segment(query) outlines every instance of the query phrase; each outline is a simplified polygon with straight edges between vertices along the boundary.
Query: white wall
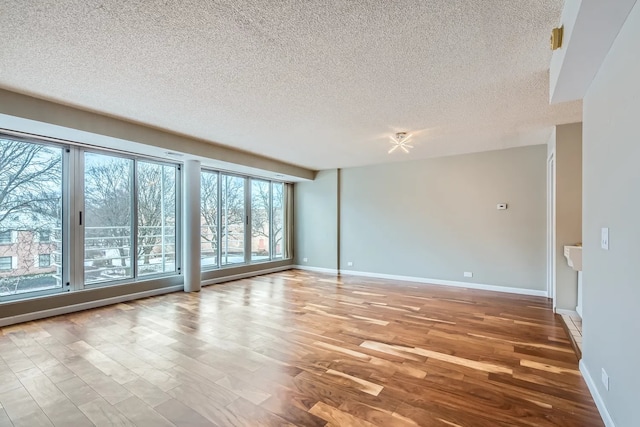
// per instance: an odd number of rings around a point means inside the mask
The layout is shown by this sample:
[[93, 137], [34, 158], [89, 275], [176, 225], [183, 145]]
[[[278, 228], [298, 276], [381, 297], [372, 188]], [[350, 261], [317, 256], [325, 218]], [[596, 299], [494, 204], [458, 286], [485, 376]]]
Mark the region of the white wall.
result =
[[[640, 253], [640, 3], [635, 5], [599, 71], [584, 100], [583, 149], [583, 240], [584, 244], [583, 255], [584, 315], [583, 366], [592, 378], [616, 426], [640, 426], [640, 278], [637, 270]], [[602, 226], [610, 228], [610, 249], [606, 251], [600, 248], [600, 235]], [[605, 390], [600, 380], [603, 367], [610, 376], [610, 390]]]

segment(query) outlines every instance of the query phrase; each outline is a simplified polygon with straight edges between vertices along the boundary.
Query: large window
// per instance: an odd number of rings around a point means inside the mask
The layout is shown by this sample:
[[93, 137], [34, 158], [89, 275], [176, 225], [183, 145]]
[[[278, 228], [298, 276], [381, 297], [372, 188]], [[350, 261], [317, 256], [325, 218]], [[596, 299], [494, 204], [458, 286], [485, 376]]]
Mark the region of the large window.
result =
[[85, 209], [84, 232], [84, 273], [85, 285], [133, 278], [132, 257], [133, 213], [133, 183], [134, 163], [132, 159], [97, 153], [87, 152], [84, 157], [84, 170], [85, 182], [84, 189]]
[[129, 158], [102, 153], [86, 152], [84, 156], [84, 167], [85, 185], [84, 189], [85, 213], [84, 244], [85, 248], [84, 269], [85, 285], [113, 282], [139, 277], [176, 272], [177, 167], [173, 165]]
[[245, 263], [245, 224], [246, 220], [245, 211], [245, 178], [236, 176], [221, 174], [221, 264], [224, 265], [241, 263]]
[[[0, 136], [0, 244], [0, 297], [6, 297], [18, 294], [33, 294], [62, 288], [63, 283], [60, 275], [62, 271], [62, 239], [54, 239], [44, 242], [40, 241], [39, 234], [44, 230], [55, 230], [54, 236], [60, 237], [62, 233], [63, 179], [64, 149], [58, 146], [33, 143]], [[51, 264], [45, 267], [39, 266], [39, 253], [56, 253], [61, 264]]]
[[269, 260], [271, 251], [270, 242], [271, 220], [271, 183], [266, 181], [251, 179], [251, 220], [252, 224], [251, 259], [253, 261]]
[[220, 223], [219, 218], [219, 186], [218, 184], [219, 176], [218, 172], [207, 171], [203, 170], [201, 176], [201, 261], [203, 269], [213, 268], [218, 266], [218, 236], [219, 232], [218, 227]]
[[176, 271], [176, 166], [140, 161], [137, 164], [136, 186], [137, 190], [137, 270], [139, 276]]
[[266, 261], [283, 258], [284, 251], [285, 219], [284, 215], [285, 187], [283, 183], [232, 175], [214, 171], [203, 170], [201, 176], [201, 249], [202, 269], [206, 270], [223, 266], [245, 263]]
[[[157, 280], [180, 273], [180, 202], [181, 166], [141, 156], [53, 142], [25, 139], [0, 134], [0, 301], [110, 285], [123, 285], [140, 280]], [[285, 233], [285, 184], [216, 171], [202, 170], [201, 175], [201, 263], [204, 270], [272, 260], [282, 258]]]
[[284, 225], [285, 227], [284, 218], [285, 218], [284, 211], [285, 206], [284, 203], [284, 184], [274, 182], [272, 186], [272, 242], [273, 258], [282, 258], [284, 253]]

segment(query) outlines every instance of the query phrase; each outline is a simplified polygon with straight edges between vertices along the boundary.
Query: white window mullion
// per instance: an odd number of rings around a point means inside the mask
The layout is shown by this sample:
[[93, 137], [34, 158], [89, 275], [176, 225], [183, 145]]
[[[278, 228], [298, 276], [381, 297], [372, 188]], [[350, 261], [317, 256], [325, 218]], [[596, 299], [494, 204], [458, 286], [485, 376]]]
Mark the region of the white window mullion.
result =
[[244, 232], [244, 260], [245, 264], [251, 263], [252, 240], [252, 236], [251, 197], [252, 197], [251, 190], [251, 179], [245, 178], [244, 181], [245, 190], [244, 191], [245, 200], [244, 207], [244, 217], [245, 221]]
[[222, 200], [222, 181], [223, 177], [221, 173], [217, 171], [217, 189], [218, 193], [217, 202], [217, 236], [216, 240], [217, 249], [216, 247], [217, 259], [217, 267], [220, 268], [222, 264]]
[[269, 183], [269, 204], [268, 208], [269, 222], [269, 259], [272, 260], [274, 259], [275, 251], [275, 233], [274, 224], [273, 205], [274, 207], [273, 200], [274, 194], [273, 187], [273, 183], [271, 180]]
[[86, 219], [83, 215], [83, 223], [80, 225], [80, 216], [84, 214], [84, 153], [81, 149], [74, 147], [69, 149], [67, 161], [68, 165], [64, 181], [64, 190], [67, 196], [67, 201], [64, 205], [67, 209], [68, 215], [64, 215], [62, 240], [63, 244], [63, 258], [62, 267], [64, 284], [69, 284], [69, 291], [75, 291], [84, 289], [84, 260], [85, 256], [84, 243], [84, 223]]

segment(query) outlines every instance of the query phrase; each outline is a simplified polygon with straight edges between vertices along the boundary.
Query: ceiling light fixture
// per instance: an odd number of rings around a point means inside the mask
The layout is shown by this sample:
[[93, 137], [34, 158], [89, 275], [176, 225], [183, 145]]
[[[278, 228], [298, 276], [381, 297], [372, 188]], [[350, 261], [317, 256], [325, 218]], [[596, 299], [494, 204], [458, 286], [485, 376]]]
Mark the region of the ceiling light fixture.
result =
[[389, 154], [393, 153], [396, 149], [401, 148], [405, 153], [409, 153], [409, 148], [415, 148], [411, 145], [408, 145], [413, 134], [407, 134], [407, 132], [399, 132], [389, 138], [391, 139], [390, 143], [394, 146], [388, 151], [388, 155]]

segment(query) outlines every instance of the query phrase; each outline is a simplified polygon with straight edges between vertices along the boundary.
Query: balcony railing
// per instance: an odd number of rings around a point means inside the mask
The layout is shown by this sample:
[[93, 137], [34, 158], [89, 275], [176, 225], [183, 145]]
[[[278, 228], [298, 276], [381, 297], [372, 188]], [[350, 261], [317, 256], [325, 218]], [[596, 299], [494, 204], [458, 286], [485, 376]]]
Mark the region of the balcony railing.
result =
[[[132, 254], [132, 226], [85, 227], [83, 264], [84, 270], [85, 284], [95, 284], [134, 278], [134, 265], [139, 276], [176, 272], [176, 226], [138, 226], [137, 254]], [[0, 296], [3, 296], [63, 288], [62, 267], [62, 229], [52, 229], [50, 236], [51, 259], [50, 267], [40, 267], [32, 262], [30, 266], [6, 271], [0, 271]], [[244, 231], [240, 225], [239, 230], [230, 229], [220, 241], [208, 226], [202, 226], [201, 250], [203, 268], [218, 267], [217, 250], [221, 251], [223, 265], [244, 262]]]

